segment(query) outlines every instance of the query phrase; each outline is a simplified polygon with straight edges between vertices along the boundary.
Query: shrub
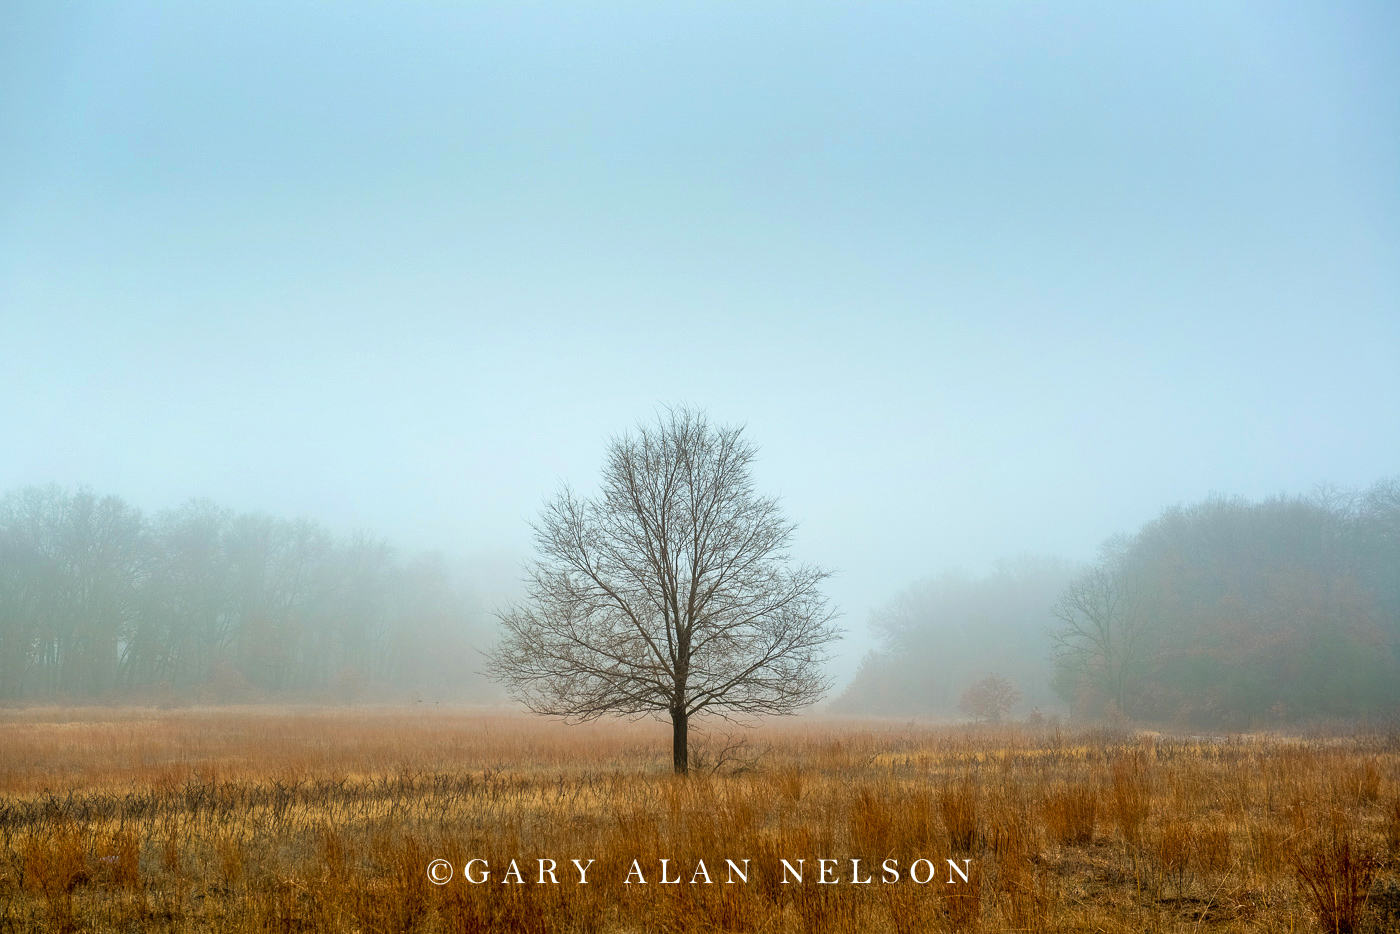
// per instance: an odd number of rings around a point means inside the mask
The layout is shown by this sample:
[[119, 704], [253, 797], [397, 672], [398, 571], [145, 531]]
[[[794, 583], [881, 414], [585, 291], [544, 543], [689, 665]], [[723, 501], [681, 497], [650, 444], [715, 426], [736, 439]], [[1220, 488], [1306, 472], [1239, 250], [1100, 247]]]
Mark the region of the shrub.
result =
[[1007, 678], [997, 675], [990, 675], [969, 686], [963, 693], [959, 702], [959, 710], [981, 722], [999, 723], [1021, 698], [1021, 694]]

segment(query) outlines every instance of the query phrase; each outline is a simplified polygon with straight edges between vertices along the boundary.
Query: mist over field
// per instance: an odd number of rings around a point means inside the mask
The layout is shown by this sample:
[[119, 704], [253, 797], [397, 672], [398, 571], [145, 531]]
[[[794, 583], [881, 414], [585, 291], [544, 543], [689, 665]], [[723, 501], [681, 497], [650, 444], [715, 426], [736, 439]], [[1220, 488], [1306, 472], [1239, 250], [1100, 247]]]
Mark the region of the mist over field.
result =
[[1400, 5], [1394, 2], [976, 3], [181, 2], [0, 2], [0, 932], [451, 934], [1150, 932], [1377, 934], [1400, 929]]
[[[286, 5], [241, 8], [134, 2], [120, 6], [13, 4], [0, 11], [0, 701], [7, 703], [506, 702], [485, 672], [502, 613], [527, 602], [524, 564], [537, 552], [530, 525], [562, 484], [594, 496], [614, 439], [685, 403], [757, 444], [752, 483], [794, 524], [790, 560], [834, 572], [820, 584], [846, 631], [825, 666], [828, 712], [963, 720], [1063, 716], [1228, 728], [1393, 716], [1400, 708], [1400, 109], [1400, 15], [1388, 4], [1119, 9], [1082, 5], [643, 7]], [[965, 702], [972, 686], [1004, 678], [1000, 702]]]

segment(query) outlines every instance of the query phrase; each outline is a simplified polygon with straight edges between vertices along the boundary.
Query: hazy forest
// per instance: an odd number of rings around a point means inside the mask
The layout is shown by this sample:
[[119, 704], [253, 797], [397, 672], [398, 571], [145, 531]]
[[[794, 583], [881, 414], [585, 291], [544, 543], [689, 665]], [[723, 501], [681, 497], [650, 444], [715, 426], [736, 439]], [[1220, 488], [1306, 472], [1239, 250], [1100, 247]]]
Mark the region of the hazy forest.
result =
[[[1052, 558], [1015, 558], [981, 577], [951, 573], [909, 586], [869, 621], [883, 642], [829, 707], [839, 713], [957, 718], [959, 698], [971, 682], [993, 673], [1007, 678], [1022, 696], [1012, 715], [1060, 712], [1091, 719], [1110, 714], [1144, 722], [1239, 729], [1325, 718], [1387, 718], [1400, 710], [1400, 483], [1390, 478], [1361, 491], [1332, 490], [1253, 501], [1222, 496], [1171, 508], [1133, 532], [1112, 537], [1087, 567]], [[421, 690], [459, 700], [497, 699], [476, 654], [494, 639], [489, 616], [438, 555], [405, 559], [388, 542], [363, 532], [339, 540], [316, 522], [237, 513], [203, 500], [149, 516], [115, 496], [47, 487], [22, 489], [0, 499], [0, 698], [10, 702], [224, 703], [281, 700], [402, 700]]]
[[407, 700], [414, 691], [429, 690], [465, 701], [481, 695], [474, 644], [488, 639], [483, 613], [460, 588], [440, 555], [404, 560], [387, 542], [362, 533], [339, 540], [315, 522], [233, 512], [201, 500], [149, 517], [117, 496], [50, 487], [21, 489], [0, 499], [0, 699], [11, 701], [231, 703], [291, 699], [350, 702], [369, 698]]
[[945, 576], [908, 588], [872, 620], [883, 641], [832, 707], [851, 712], [909, 715], [931, 712], [954, 714], [959, 695], [971, 682], [988, 674], [1003, 674], [1023, 692], [1023, 709], [1066, 706], [1081, 717], [1114, 712], [1138, 720], [1220, 728], [1244, 728], [1316, 718], [1390, 717], [1400, 709], [1400, 482], [1390, 478], [1362, 491], [1323, 490], [1307, 496], [1279, 496], [1256, 502], [1223, 496], [1168, 509], [1136, 531], [1109, 539], [1094, 564], [1077, 569], [1062, 561], [1026, 559], [1007, 563], [985, 578]]

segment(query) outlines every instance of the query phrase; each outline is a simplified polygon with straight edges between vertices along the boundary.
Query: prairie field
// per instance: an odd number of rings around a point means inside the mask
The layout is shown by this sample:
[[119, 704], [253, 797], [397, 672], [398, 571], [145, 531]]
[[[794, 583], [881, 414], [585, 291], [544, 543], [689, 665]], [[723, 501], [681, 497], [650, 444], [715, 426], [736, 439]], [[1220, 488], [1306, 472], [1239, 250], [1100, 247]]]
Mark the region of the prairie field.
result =
[[692, 737], [692, 775], [670, 774], [669, 726], [651, 721], [564, 725], [513, 713], [419, 708], [16, 709], [0, 713], [0, 931], [650, 932], [654, 931], [871, 932], [976, 931], [1400, 931], [1400, 736], [1385, 733], [1212, 737], [1038, 726], [968, 728], [912, 723], [801, 718]]

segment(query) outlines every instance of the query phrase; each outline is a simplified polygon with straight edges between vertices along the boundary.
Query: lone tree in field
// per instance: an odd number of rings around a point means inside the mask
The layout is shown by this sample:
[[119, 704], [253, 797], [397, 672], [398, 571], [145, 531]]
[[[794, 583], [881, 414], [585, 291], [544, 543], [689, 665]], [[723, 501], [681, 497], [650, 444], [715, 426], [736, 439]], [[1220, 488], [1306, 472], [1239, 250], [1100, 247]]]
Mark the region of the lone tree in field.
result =
[[598, 496], [586, 499], [566, 486], [546, 504], [534, 528], [538, 555], [527, 576], [528, 600], [499, 615], [503, 637], [490, 662], [491, 672], [533, 711], [583, 722], [607, 714], [669, 716], [673, 726], [673, 764], [677, 774], [688, 771], [688, 728], [691, 718], [703, 712], [728, 717], [792, 713], [816, 700], [828, 686], [822, 674], [827, 645], [839, 636], [826, 599], [817, 589], [829, 572], [790, 561], [786, 550], [796, 527], [782, 516], [776, 499], [755, 493], [749, 467], [757, 450], [738, 427], [711, 426], [703, 412], [679, 407], [609, 443]]
[[961, 711], [979, 721], [991, 723], [1000, 723], [1003, 718], [1021, 699], [1021, 692], [1005, 677], [998, 675], [990, 675], [969, 686], [962, 695], [958, 706]]

